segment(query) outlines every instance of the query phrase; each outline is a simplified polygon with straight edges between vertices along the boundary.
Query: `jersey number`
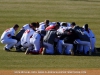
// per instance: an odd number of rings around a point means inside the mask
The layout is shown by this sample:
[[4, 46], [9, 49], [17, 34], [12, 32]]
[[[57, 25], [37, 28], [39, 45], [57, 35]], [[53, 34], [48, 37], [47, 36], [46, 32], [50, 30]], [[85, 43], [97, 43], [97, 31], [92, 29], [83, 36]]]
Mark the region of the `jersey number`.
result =
[[30, 31], [31, 30], [26, 30], [25, 33], [29, 33]]
[[8, 32], [10, 29], [10, 28], [4, 31]]

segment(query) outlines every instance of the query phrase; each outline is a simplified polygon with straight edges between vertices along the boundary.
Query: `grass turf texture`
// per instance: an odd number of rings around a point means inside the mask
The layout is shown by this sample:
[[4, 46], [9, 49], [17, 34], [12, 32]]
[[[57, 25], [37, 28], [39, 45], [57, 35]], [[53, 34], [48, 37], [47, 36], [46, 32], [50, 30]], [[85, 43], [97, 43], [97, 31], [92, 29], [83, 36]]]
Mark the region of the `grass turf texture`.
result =
[[[24, 24], [36, 21], [45, 21], [43, 20], [48, 19], [51, 21], [61, 21], [70, 22], [74, 21], [79, 25], [81, 26], [85, 24], [86, 23], [88, 23], [90, 28], [92, 29], [96, 36], [97, 40], [96, 47], [99, 47], [100, 45], [100, 35], [99, 37], [100, 27], [99, 23], [100, 21], [100, 1], [98, 0], [0, 0], [0, 34], [7, 28], [8, 28], [17, 23], [22, 27]], [[67, 56], [61, 55], [62, 56], [55, 55], [57, 56], [43, 55], [45, 56], [37, 55], [27, 55], [27, 57], [24, 53], [10, 52], [6, 52], [2, 50], [2, 49], [4, 45], [0, 44], [0, 69], [4, 69], [2, 70], [9, 69], [68, 69], [83, 68], [81, 69], [89, 68], [87, 69], [94, 68], [100, 68], [100, 63], [99, 56]]]

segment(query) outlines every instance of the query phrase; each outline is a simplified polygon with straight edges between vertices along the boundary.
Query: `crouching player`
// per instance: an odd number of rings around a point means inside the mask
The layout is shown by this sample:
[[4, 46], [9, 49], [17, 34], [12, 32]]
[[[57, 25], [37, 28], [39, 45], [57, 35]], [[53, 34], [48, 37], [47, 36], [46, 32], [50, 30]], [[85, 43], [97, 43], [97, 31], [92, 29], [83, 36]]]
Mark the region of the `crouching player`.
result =
[[[21, 38], [24, 33], [27, 29], [32, 29], [32, 23], [30, 24], [25, 24], [18, 33], [17, 35], [16, 33], [16, 39], [17, 37], [18, 41], [16, 45], [16, 51], [21, 51], [21, 46], [22, 48], [21, 43]], [[24, 49], [24, 48], [23, 47], [23, 49]]]
[[71, 29], [65, 31], [66, 34], [64, 40], [64, 44], [65, 48], [64, 53], [68, 55], [71, 55], [69, 54], [74, 55], [73, 46], [75, 40], [78, 39], [78, 35], [75, 33], [76, 32]]
[[17, 41], [14, 35], [15, 35], [15, 31], [17, 31], [19, 27], [16, 23], [13, 27], [8, 29], [4, 31], [1, 37], [1, 43], [6, 44], [4, 48], [5, 48], [6, 51], [10, 51], [10, 50], [17, 42]]
[[78, 37], [76, 33], [71, 29], [67, 30], [66, 30], [60, 35], [57, 48], [57, 52], [60, 54], [73, 55], [74, 54], [73, 47], [74, 42]]
[[30, 48], [26, 50], [25, 54], [30, 54], [28, 53], [33, 54], [39, 54], [40, 48], [41, 48], [42, 40], [43, 36], [45, 35], [46, 31], [36, 31], [36, 33], [35, 31], [30, 39], [30, 44], [31, 44]]
[[90, 41], [92, 53], [95, 53], [95, 47], [96, 39], [94, 33], [92, 32], [93, 31], [88, 28], [88, 24], [85, 24], [83, 27], [85, 31], [84, 32], [90, 39]]
[[[76, 39], [75, 45], [76, 44], [77, 44], [77, 50], [75, 50], [82, 54], [84, 53], [86, 55], [91, 55], [91, 48], [90, 43], [90, 39], [85, 33], [84, 35], [84, 31], [83, 28], [76, 25], [75, 22], [72, 22], [71, 25], [73, 31], [75, 31], [75, 32], [78, 36], [80, 38]], [[83, 49], [84, 46], [84, 51]], [[77, 42], [78, 43], [76, 43], [76, 42]]]
[[59, 27], [58, 23], [53, 29], [47, 31], [47, 32], [43, 39], [43, 44], [45, 48], [44, 53], [45, 54], [51, 54], [51, 55], [55, 53], [54, 49], [54, 45], [57, 37], [57, 30]]
[[21, 39], [21, 44], [23, 47], [24, 48], [29, 48], [30, 46], [30, 41], [29, 41], [32, 36], [32, 35], [35, 31], [36, 25], [38, 25], [34, 22], [30, 24], [33, 26], [31, 28], [26, 30], [22, 36]]

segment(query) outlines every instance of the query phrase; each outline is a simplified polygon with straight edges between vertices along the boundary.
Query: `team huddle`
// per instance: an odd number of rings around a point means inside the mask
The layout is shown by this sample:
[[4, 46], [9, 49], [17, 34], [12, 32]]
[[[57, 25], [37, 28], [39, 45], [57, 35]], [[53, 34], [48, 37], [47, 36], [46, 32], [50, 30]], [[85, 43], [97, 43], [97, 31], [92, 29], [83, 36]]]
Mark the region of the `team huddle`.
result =
[[70, 23], [66, 22], [51, 22], [48, 20], [43, 21], [45, 22], [39, 22], [41, 23], [35, 22], [33, 22], [29, 24], [25, 24], [15, 36], [15, 32], [18, 30], [19, 26], [18, 24], [15, 24], [13, 27], [6, 30], [5, 30], [1, 36], [1, 43], [4, 44], [5, 44], [4, 49], [4, 50], [9, 51], [10, 51], [10, 49], [14, 48], [19, 52], [23, 50], [25, 51], [25, 54], [45, 54], [52, 55], [56, 54], [63, 55], [75, 55], [79, 54], [84, 55], [90, 55], [94, 53], [95, 53], [95, 47], [96, 39], [94, 33], [89, 29], [88, 24], [86, 24], [82, 27], [78, 26], [75, 22]]

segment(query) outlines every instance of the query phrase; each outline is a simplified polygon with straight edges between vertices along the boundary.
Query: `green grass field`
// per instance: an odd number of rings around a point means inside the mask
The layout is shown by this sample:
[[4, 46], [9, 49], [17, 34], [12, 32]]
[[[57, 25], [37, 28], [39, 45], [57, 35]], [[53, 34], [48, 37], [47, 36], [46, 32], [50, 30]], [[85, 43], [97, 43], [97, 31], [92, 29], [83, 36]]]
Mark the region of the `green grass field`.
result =
[[[99, 35], [100, 29], [100, 0], [0, 0], [0, 36], [4, 30], [8, 28], [13, 26], [16, 23], [20, 25], [20, 29], [24, 24], [34, 22], [40, 22], [46, 20], [44, 19], [48, 19], [51, 21], [55, 21], [76, 22], [76, 24], [81, 26], [85, 24], [86, 23], [88, 23], [90, 28], [92, 29], [95, 34], [97, 40], [96, 45], [96, 47], [100, 47], [100, 33]], [[24, 53], [12, 52], [7, 52], [3, 50], [3, 46], [5, 45], [0, 44], [0, 70], [6, 70], [17, 69], [15, 70], [22, 69], [28, 70], [33, 69], [77, 69], [75, 68], [82, 69], [100, 69], [100, 56], [71, 56], [59, 55], [61, 56], [56, 55], [50, 56], [52, 55], [25, 55]]]

